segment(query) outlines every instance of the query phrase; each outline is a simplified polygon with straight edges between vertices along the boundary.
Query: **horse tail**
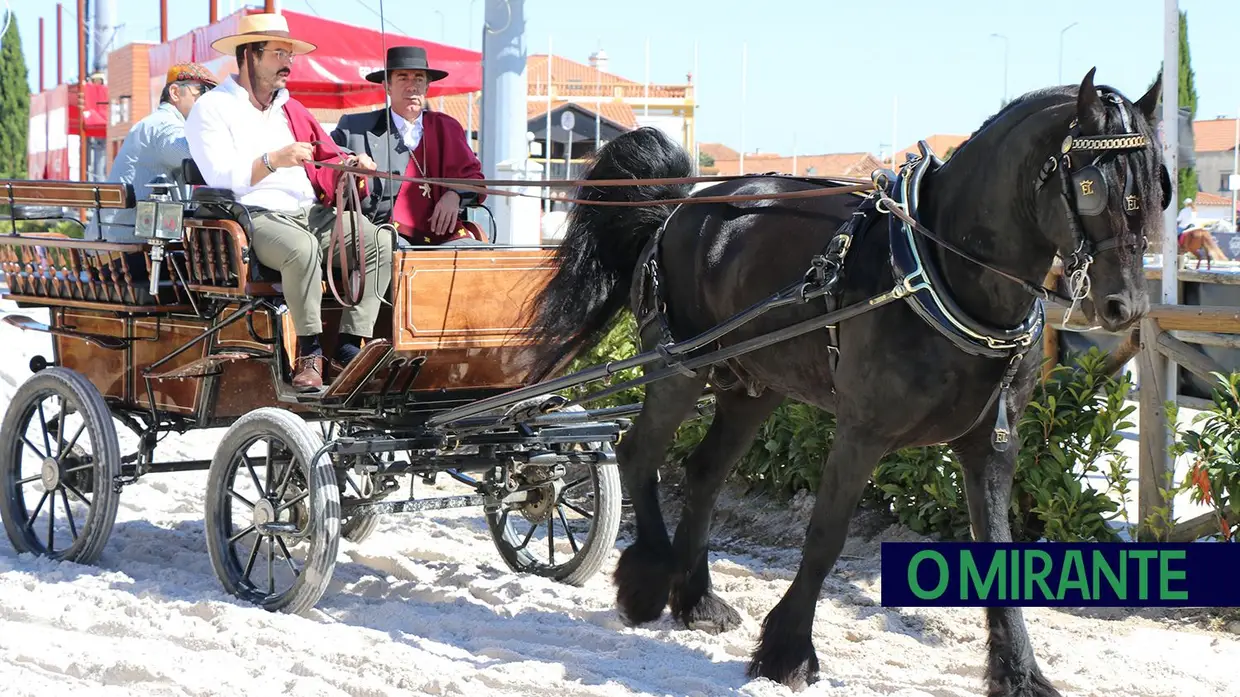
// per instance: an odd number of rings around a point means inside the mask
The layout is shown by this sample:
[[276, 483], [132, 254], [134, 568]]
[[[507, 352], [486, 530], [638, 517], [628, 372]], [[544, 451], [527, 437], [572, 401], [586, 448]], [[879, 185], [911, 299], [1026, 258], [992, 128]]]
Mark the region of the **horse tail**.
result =
[[[597, 187], [581, 186], [576, 198], [592, 201], [652, 202], [644, 206], [606, 206], [575, 204], [566, 220], [566, 233], [554, 256], [556, 269], [545, 288], [533, 299], [531, 329], [543, 344], [556, 347], [544, 360], [542, 371], [550, 370], [565, 357], [597, 342], [615, 314], [624, 306], [642, 250], [674, 210], [673, 205], [654, 203], [662, 199], [685, 198], [692, 191], [689, 184]], [[586, 180], [675, 178], [688, 177], [694, 173], [693, 161], [685, 150], [656, 128], [645, 127], [624, 133], [601, 148], [582, 177]]]

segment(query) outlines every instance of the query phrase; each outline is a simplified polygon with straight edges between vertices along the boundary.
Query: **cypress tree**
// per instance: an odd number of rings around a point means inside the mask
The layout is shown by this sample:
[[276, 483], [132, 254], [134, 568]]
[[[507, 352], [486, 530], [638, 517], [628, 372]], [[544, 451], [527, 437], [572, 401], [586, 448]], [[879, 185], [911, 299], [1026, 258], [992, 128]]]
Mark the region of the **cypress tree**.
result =
[[27, 79], [27, 70], [23, 54], [15, 15], [9, 12], [0, 25], [7, 24], [7, 29], [0, 40], [0, 178], [27, 178], [27, 144], [30, 115], [30, 94]]
[[[1190, 124], [1195, 120], [1197, 101], [1189, 45], [1186, 12], [1179, 11], [1179, 84], [1178, 107], [1188, 110]], [[1180, 167], [1178, 173], [1178, 190], [1180, 195], [1177, 204], [1181, 209], [1184, 198], [1196, 197], [1198, 190], [1197, 172], [1191, 167]]]

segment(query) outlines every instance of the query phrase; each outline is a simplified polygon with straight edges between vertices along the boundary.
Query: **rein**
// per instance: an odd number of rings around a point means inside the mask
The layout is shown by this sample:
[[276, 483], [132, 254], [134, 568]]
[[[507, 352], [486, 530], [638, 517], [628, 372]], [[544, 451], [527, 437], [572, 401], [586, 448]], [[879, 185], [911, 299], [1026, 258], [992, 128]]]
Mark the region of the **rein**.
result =
[[828, 188], [767, 194], [702, 196], [638, 201], [604, 201], [570, 198], [553, 198], [537, 194], [529, 194], [492, 188], [496, 186], [516, 186], [542, 188], [569, 188], [605, 186], [649, 186], [731, 181], [740, 178], [754, 178], [772, 176], [759, 174], [736, 177], [721, 176], [650, 179], [586, 180], [562, 180], [542, 182], [538, 180], [487, 180], [413, 177], [379, 172], [358, 167], [327, 162], [315, 162], [315, 166], [336, 170], [355, 176], [377, 177], [383, 180], [435, 185], [487, 195], [530, 198], [583, 205], [634, 207], [680, 204], [724, 203], [813, 198], [851, 193], [869, 192], [874, 190], [874, 184], [866, 180], [851, 178], [816, 178], [784, 177], [812, 183], [827, 184], [847, 184]]

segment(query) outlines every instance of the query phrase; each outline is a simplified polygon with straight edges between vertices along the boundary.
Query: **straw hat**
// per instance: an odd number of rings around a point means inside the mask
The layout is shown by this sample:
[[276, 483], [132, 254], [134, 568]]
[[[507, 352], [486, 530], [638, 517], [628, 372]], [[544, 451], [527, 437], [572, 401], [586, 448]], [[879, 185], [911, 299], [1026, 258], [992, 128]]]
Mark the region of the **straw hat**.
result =
[[211, 44], [212, 48], [226, 55], [234, 55], [237, 47], [243, 44], [270, 41], [280, 41], [290, 43], [294, 54], [305, 54], [314, 51], [317, 47], [311, 43], [291, 38], [286, 19], [283, 15], [272, 13], [261, 13], [242, 16], [238, 24], [238, 33], [218, 39]]
[[196, 63], [181, 63], [173, 65], [166, 73], [166, 85], [178, 82], [200, 82], [213, 88], [218, 85], [218, 81], [206, 67]]

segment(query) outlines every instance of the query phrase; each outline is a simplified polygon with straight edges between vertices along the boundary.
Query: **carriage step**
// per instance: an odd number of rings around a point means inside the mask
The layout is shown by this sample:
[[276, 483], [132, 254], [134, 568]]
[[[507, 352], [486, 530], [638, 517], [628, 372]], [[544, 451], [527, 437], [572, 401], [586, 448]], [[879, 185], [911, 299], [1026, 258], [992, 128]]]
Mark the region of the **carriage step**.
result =
[[356, 357], [347, 365], [322, 394], [322, 401], [350, 400], [359, 389], [365, 385], [381, 367], [392, 352], [391, 343], [385, 339], [375, 339], [366, 343]]
[[164, 373], [146, 376], [150, 379], [178, 379], [201, 378], [219, 374], [219, 367], [224, 364], [244, 360], [248, 360], [261, 357], [250, 353], [240, 352], [223, 352], [197, 359], [185, 365]]
[[2, 319], [7, 323], [22, 330], [43, 332], [65, 337], [83, 340], [96, 345], [102, 348], [114, 350], [125, 349], [128, 345], [128, 341], [117, 337], [80, 332], [58, 327], [52, 327], [22, 315], [7, 315]]

